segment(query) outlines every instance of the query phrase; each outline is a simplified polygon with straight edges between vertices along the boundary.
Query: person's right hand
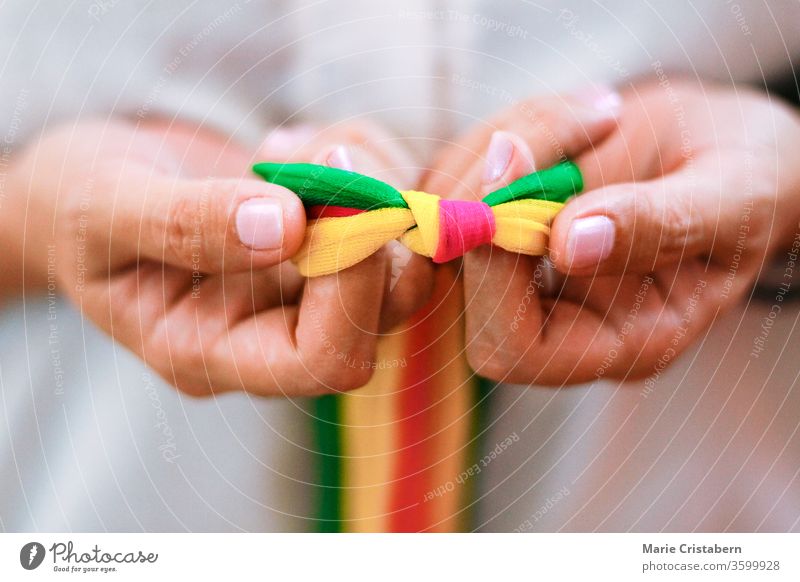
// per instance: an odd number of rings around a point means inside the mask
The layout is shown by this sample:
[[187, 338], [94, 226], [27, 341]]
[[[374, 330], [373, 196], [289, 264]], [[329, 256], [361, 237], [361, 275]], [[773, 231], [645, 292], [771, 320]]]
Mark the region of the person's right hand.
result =
[[676, 80], [668, 83], [642, 82], [619, 95], [607, 89], [595, 94], [535, 98], [504, 110], [444, 150], [423, 184], [423, 189], [463, 200], [483, 196], [535, 170], [546, 168], [567, 156], [582, 170], [586, 192], [569, 200], [553, 221], [549, 243], [550, 259], [561, 276], [557, 278], [539, 258], [511, 254], [488, 245], [469, 252], [464, 259], [467, 357], [474, 370], [496, 381], [557, 386], [606, 378], [625, 380], [647, 378], [658, 373], [705, 333], [716, 318], [750, 291], [767, 259], [780, 252], [790, 284], [798, 237], [800, 177], [797, 160], [800, 149], [800, 117], [795, 110], [757, 91]]
[[45, 282], [49, 256], [61, 292], [67, 294], [84, 314], [180, 389], [195, 396], [238, 389], [262, 395], [308, 395], [355, 388], [366, 383], [373, 368], [378, 334], [402, 321], [422, 305], [430, 293], [432, 269], [426, 260], [412, 258], [390, 290], [391, 270], [389, 253], [382, 252], [338, 274], [305, 281], [288, 260], [302, 243], [306, 220], [300, 200], [289, 190], [250, 177], [249, 169], [255, 161], [303, 160], [347, 166], [362, 173], [376, 173], [401, 185], [408, 165], [397, 144], [370, 125], [346, 124], [323, 131], [277, 131], [256, 154], [215, 134], [188, 126], [160, 125], [136, 126], [119, 122], [104, 124], [80, 124], [55, 130], [27, 149], [13, 168], [11, 188], [15, 195], [3, 220], [24, 243], [24, 276], [28, 282]]

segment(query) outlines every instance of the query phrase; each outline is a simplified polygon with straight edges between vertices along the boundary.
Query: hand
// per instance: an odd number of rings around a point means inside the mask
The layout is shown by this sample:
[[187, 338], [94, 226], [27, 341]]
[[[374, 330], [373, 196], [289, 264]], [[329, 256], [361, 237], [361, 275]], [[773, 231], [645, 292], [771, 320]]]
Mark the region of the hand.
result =
[[[390, 294], [389, 262], [384, 252], [338, 275], [305, 282], [288, 261], [304, 237], [305, 213], [294, 193], [250, 176], [250, 164], [269, 157], [280, 141], [273, 136], [257, 156], [216, 134], [190, 127], [152, 124], [142, 128], [118, 122], [107, 124], [80, 124], [54, 131], [26, 151], [14, 168], [15, 223], [25, 235], [24, 264], [28, 281], [46, 281], [46, 259], [51, 251], [60, 292], [68, 294], [84, 314], [180, 389], [194, 396], [239, 389], [258, 394], [306, 395], [353, 388], [365, 384], [371, 374], [377, 335], [413, 313], [427, 299], [426, 269], [422, 260], [411, 263]], [[391, 167], [411, 167], [400, 158], [391, 139], [376, 139], [377, 131], [366, 125], [349, 125], [309, 135], [292, 155], [347, 163], [347, 145], [361, 148], [353, 160], [364, 161], [364, 171], [391, 171]]]
[[563, 156], [574, 159], [585, 176], [585, 193], [571, 200], [552, 224], [550, 260], [566, 279], [557, 280], [555, 292], [545, 292], [551, 274], [541, 260], [514, 256], [494, 248], [479, 248], [464, 258], [468, 359], [476, 371], [496, 380], [557, 385], [603, 378], [629, 379], [651, 375], [664, 363], [670, 363], [726, 309], [751, 288], [763, 264], [775, 250], [790, 246], [798, 226], [797, 194], [800, 190], [800, 124], [795, 113], [757, 93], [683, 83], [636, 86], [622, 96], [603, 90], [588, 98], [539, 99], [505, 112], [445, 151], [426, 179], [425, 190], [464, 198], [483, 195], [535, 169], [549, 166]]

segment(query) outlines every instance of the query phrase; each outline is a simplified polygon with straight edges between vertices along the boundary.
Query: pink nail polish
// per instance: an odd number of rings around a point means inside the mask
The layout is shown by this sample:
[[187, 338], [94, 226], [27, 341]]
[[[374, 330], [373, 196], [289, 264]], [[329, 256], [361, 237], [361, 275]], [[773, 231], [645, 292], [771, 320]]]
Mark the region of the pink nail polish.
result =
[[615, 116], [618, 115], [622, 105], [622, 98], [620, 94], [610, 86], [601, 84], [588, 87], [580, 91], [575, 93], [575, 98], [582, 103], [595, 110], [602, 113]]
[[252, 249], [257, 250], [279, 249], [282, 245], [283, 235], [283, 217], [282, 206], [275, 200], [264, 198], [255, 198], [243, 202], [239, 207], [236, 214], [236, 225], [237, 233], [242, 244]]
[[613, 247], [615, 236], [615, 227], [613, 221], [604, 216], [591, 216], [593, 217], [580, 218], [573, 221], [568, 234], [567, 245], [567, 250], [570, 266], [579, 268], [594, 266], [606, 259], [610, 254]]
[[486, 154], [486, 160], [482, 180], [484, 184], [491, 184], [500, 179], [508, 167], [514, 152], [514, 145], [512, 140], [507, 132], [499, 131], [495, 131], [492, 136]]
[[330, 167], [349, 171], [353, 171], [353, 163], [348, 149], [344, 146], [338, 145], [328, 155], [326, 159], [326, 164]]
[[288, 157], [297, 153], [300, 148], [311, 141], [317, 131], [312, 126], [303, 124], [304, 125], [291, 126], [275, 128], [270, 134], [264, 142], [261, 149], [267, 155], [279, 157]]

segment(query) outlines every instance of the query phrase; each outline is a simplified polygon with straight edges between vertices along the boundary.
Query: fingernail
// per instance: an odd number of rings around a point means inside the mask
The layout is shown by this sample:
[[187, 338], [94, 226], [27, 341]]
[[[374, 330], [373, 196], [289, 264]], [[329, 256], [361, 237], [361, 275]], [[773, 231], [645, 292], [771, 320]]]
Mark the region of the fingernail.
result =
[[573, 220], [568, 234], [567, 249], [569, 262], [571, 267], [587, 267], [596, 265], [608, 257], [613, 247], [615, 236], [615, 229], [613, 221], [604, 216], [595, 216]]
[[333, 148], [325, 160], [326, 164], [330, 167], [349, 171], [353, 171], [353, 163], [348, 149], [344, 146], [339, 145]]
[[239, 206], [236, 216], [236, 226], [238, 235], [242, 244], [252, 249], [257, 250], [277, 249], [281, 247], [283, 236], [283, 213], [281, 204], [274, 200], [263, 198], [256, 198], [245, 201]]
[[482, 180], [484, 184], [490, 184], [495, 182], [500, 179], [508, 167], [514, 152], [514, 145], [512, 140], [507, 132], [499, 131], [495, 131], [492, 136], [486, 154], [486, 161]]
[[311, 125], [301, 125], [275, 128], [270, 134], [264, 142], [262, 149], [268, 154], [281, 157], [287, 157], [294, 154], [305, 144], [311, 141], [315, 134], [315, 130]]
[[575, 93], [575, 96], [578, 101], [599, 112], [615, 116], [618, 115], [622, 105], [622, 98], [620, 94], [610, 86], [604, 85], [594, 85]]

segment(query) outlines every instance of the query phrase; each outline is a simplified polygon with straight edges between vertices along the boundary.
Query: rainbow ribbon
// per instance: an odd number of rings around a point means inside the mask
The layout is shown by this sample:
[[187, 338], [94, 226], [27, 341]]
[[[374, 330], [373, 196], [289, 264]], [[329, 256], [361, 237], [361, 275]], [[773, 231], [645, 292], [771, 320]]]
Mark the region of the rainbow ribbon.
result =
[[481, 201], [445, 200], [436, 195], [412, 190], [400, 191], [381, 181], [357, 173], [311, 164], [260, 163], [254, 166], [254, 171], [268, 181], [285, 187], [296, 193], [306, 206], [309, 218], [305, 240], [294, 259], [302, 275], [312, 277], [334, 273], [360, 262], [377, 251], [390, 240], [398, 239], [414, 252], [431, 258], [438, 263], [448, 262], [483, 244], [492, 244], [511, 252], [539, 256], [545, 253], [551, 222], [568, 198], [582, 189], [582, 177], [576, 165], [568, 161], [531, 174], [489, 194]]
[[[378, 344], [378, 363], [389, 364], [378, 368], [366, 387], [344, 394], [316, 399], [315, 424], [318, 443], [319, 505], [317, 521], [320, 531], [375, 532], [461, 531], [469, 530], [479, 467], [477, 455], [492, 386], [470, 371], [464, 355], [463, 300], [456, 269], [446, 264], [437, 271], [433, 299], [403, 329], [392, 332]], [[509, 251], [533, 255], [544, 254], [552, 220], [568, 198], [582, 189], [582, 177], [572, 162], [564, 162], [545, 170], [530, 174], [486, 196], [482, 201], [449, 201], [425, 192], [396, 190], [387, 183], [356, 173], [310, 164], [257, 163], [253, 170], [266, 180], [294, 191], [303, 201], [309, 218], [304, 244], [294, 259], [301, 273], [310, 277], [334, 273], [358, 263], [395, 238], [416, 252], [443, 264], [478, 246], [490, 243]]]

